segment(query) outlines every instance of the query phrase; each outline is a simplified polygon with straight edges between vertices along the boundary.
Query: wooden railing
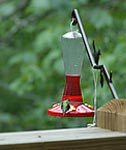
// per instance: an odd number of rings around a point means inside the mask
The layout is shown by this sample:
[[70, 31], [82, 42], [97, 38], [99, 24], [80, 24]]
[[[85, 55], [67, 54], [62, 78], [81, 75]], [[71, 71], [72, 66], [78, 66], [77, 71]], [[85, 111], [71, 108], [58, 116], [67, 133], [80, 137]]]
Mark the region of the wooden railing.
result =
[[26, 132], [8, 133], [4, 133], [0, 134], [0, 150], [126, 150], [126, 133], [116, 132], [110, 131], [110, 130], [93, 127], [91, 128], [85, 128], [65, 129], [52, 130], [36, 131]]
[[82, 128], [66, 129], [48, 130], [40, 131], [23, 132], [11, 133], [1, 133], [0, 136], [0, 150], [126, 150], [126, 100], [121, 100], [117, 101], [113, 100], [107, 103], [97, 110], [97, 126], [100, 126], [98, 127]]

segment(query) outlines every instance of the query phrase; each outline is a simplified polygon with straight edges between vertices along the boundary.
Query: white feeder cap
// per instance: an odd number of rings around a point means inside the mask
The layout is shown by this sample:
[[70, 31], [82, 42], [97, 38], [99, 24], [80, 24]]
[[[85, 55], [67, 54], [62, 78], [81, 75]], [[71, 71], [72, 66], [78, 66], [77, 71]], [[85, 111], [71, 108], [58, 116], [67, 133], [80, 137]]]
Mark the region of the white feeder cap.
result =
[[67, 38], [71, 38], [69, 39], [74, 38], [81, 38], [82, 37], [80, 33], [77, 31], [71, 31], [73, 32], [69, 32], [63, 35], [62, 37]]

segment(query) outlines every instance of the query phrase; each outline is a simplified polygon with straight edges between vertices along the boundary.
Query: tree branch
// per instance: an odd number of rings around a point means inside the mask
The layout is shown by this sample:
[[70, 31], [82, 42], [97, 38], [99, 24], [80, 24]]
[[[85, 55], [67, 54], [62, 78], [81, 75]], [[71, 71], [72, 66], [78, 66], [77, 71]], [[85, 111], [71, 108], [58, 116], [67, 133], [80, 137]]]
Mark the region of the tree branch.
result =
[[12, 26], [12, 28], [5, 34], [3, 38], [0, 39], [0, 47], [4, 47], [3, 46], [10, 43], [13, 38], [14, 35], [22, 29], [32, 23], [35, 23], [46, 17], [51, 14], [55, 11], [54, 9], [50, 9], [43, 14], [37, 15], [35, 16], [31, 15], [21, 20], [17, 20], [14, 22], [16, 22], [14, 26]]

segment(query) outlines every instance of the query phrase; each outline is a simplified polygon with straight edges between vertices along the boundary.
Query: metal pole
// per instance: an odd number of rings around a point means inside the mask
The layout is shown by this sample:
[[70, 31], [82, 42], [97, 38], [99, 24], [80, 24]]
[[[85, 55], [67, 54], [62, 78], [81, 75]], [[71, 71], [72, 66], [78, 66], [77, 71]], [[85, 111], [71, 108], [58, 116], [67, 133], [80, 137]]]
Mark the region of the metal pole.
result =
[[[90, 49], [87, 39], [84, 29], [82, 25], [82, 23], [79, 15], [77, 9], [74, 9], [73, 14], [72, 12], [72, 16], [75, 22], [72, 23], [77, 23], [79, 28], [82, 35], [82, 37], [84, 44], [86, 48], [87, 53], [91, 64], [93, 67], [97, 65], [96, 64], [94, 60], [93, 56]], [[75, 17], [77, 18], [74, 18]]]
[[113, 98], [118, 99], [118, 96], [114, 87], [112, 81], [105, 65], [97, 65], [94, 60], [94, 57], [93, 56], [90, 48], [88, 42], [84, 29], [84, 28], [81, 21], [79, 14], [77, 9], [74, 9], [72, 13], [72, 17], [73, 25], [79, 24], [78, 25], [79, 29], [82, 35], [82, 38], [87, 52], [89, 60], [90, 60], [91, 66], [95, 69], [101, 70], [104, 74], [106, 81], [112, 94]]

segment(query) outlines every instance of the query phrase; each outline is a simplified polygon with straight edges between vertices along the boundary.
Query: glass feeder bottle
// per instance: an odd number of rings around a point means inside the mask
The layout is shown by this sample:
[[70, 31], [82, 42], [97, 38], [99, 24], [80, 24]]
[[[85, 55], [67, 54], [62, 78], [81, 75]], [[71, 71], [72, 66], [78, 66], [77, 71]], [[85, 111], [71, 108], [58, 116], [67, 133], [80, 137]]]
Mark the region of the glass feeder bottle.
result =
[[76, 31], [72, 31], [74, 32], [69, 32], [63, 35], [62, 38], [62, 48], [63, 54], [64, 66], [66, 81], [64, 88], [63, 96], [62, 97], [62, 101], [69, 99], [71, 103], [75, 103], [77, 104], [82, 103], [82, 95], [80, 85], [80, 75], [82, 67], [84, 56], [84, 52], [83, 50], [84, 48], [82, 40], [81, 34]]

